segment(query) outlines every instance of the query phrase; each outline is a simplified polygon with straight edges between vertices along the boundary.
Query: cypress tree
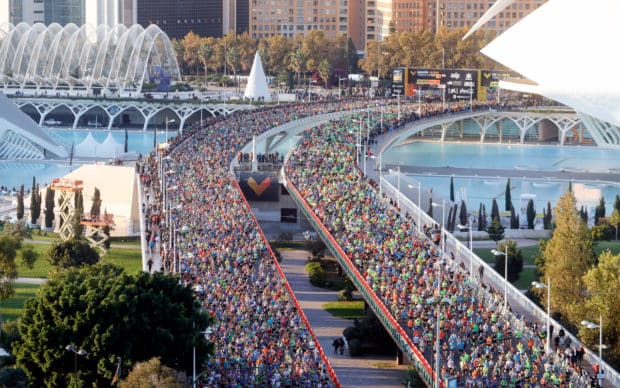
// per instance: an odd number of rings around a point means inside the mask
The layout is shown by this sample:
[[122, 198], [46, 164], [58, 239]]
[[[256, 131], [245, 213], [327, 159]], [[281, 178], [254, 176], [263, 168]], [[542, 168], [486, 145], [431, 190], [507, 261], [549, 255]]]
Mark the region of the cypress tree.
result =
[[516, 217], [514, 206], [513, 207], [511, 203], [510, 216], [510, 225], [511, 229], [519, 229], [519, 221], [517, 215]]
[[450, 181], [450, 201], [454, 202], [455, 201], [454, 186], [454, 181], [453, 176], [451, 176]]
[[620, 195], [617, 194], [615, 197], [614, 206], [614, 208], [618, 210], [620, 213]]
[[432, 218], [433, 216], [433, 205], [432, 198], [430, 198], [429, 201], [429, 206], [427, 214]]
[[493, 198], [492, 207], [491, 220], [498, 219], [496, 220], [500, 221], [500, 217], [499, 208], [497, 202], [495, 198]]
[[508, 178], [506, 186], [505, 197], [505, 209], [506, 211], [510, 211], [512, 207], [511, 195], [510, 178]]
[[21, 185], [19, 192], [17, 194], [17, 201], [16, 216], [18, 220], [22, 220], [24, 216], [24, 185]]
[[595, 209], [595, 225], [599, 225], [604, 220], [606, 211], [605, 208], [605, 201], [603, 197], [601, 197], [599, 203], [599, 204]]
[[124, 147], [124, 152], [127, 153], [128, 151], [128, 133], [127, 128], [125, 128], [125, 132]]
[[49, 185], [46, 190], [45, 198], [46, 202], [45, 213], [45, 228], [52, 228], [53, 224], [54, 216], [54, 208], [55, 204], [54, 197], [55, 193]]
[[529, 199], [526, 212], [527, 218], [527, 223], [528, 229], [534, 229], [534, 223], [536, 216], [535, 208], [534, 207], [534, 203], [532, 199]]
[[92, 219], [98, 219], [100, 215], [100, 210], [102, 201], [100, 197], [100, 190], [96, 187], [95, 186], [94, 193], [92, 200], [92, 203], [90, 211], [90, 215]]
[[467, 207], [465, 201], [463, 200], [461, 200], [460, 212], [459, 216], [460, 220], [459, 220], [461, 225], [467, 225], [468, 219], [467, 211]]
[[75, 205], [74, 214], [72, 222], [73, 232], [73, 238], [78, 238], [82, 236], [84, 227], [81, 223], [81, 219], [84, 213], [83, 202], [83, 196], [81, 191], [76, 191], [74, 199]]
[[483, 231], [484, 229], [484, 221], [483, 207], [482, 203], [480, 203], [478, 215], [478, 231]]

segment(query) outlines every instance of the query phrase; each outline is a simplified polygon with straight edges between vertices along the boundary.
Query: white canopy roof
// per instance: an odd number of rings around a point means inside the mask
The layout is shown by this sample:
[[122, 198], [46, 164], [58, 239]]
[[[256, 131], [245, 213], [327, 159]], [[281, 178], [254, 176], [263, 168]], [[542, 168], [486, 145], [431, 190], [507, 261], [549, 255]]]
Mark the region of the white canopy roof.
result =
[[257, 100], [261, 99], [266, 102], [271, 102], [272, 100], [268, 88], [264, 71], [262, 65], [260, 56], [257, 50], [254, 60], [244, 95], [244, 98], [249, 99]]
[[538, 93], [567, 105], [578, 111], [615, 125], [620, 125], [620, 78], [616, 76], [620, 55], [613, 42], [614, 37], [620, 36], [620, 24], [617, 19], [620, 14], [620, 2], [616, 0], [550, 0], [497, 38], [482, 50], [484, 54], [513, 69], [539, 85], [534, 88]]

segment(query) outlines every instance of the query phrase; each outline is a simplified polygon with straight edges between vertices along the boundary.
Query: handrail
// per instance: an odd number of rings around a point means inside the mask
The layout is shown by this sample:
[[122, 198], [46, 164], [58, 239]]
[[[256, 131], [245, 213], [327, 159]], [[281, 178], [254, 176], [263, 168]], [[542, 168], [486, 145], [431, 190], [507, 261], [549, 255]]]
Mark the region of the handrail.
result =
[[[388, 330], [388, 332], [401, 349], [407, 353], [414, 366], [428, 386], [432, 386], [435, 378], [435, 373], [426, 360], [383, 303], [372, 290], [366, 281], [361, 275], [348, 256], [314, 213], [304, 198], [298, 191], [294, 184], [285, 178], [284, 183], [291, 196], [315, 228], [324, 241], [343, 266], [345, 270], [357, 286], [367, 302]], [[440, 387], [444, 388], [443, 382], [440, 382]]]
[[334, 382], [336, 388], [342, 387], [330, 363], [312, 329], [303, 310], [300, 305], [274, 253], [256, 218], [254, 213], [251, 208], [240, 187], [235, 175], [231, 174], [234, 185], [238, 191], [248, 212], [251, 216], [264, 243], [274, 263], [281, 278], [285, 281], [285, 285], [298, 312], [307, 329], [312, 337], [321, 358], [325, 363], [329, 374]]

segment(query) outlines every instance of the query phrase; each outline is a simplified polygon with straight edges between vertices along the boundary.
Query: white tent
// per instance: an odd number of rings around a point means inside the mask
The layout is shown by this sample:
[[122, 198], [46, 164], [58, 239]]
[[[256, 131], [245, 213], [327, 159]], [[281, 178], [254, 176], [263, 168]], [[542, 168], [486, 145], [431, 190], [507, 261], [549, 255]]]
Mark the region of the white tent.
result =
[[265, 74], [262, 65], [259, 53], [257, 50], [254, 60], [253, 65], [248, 80], [244, 96], [245, 99], [250, 99], [258, 101], [258, 100], [268, 102], [272, 101], [267, 85]]
[[97, 157], [104, 157], [113, 158], [123, 154], [124, 152], [124, 145], [117, 142], [113, 137], [111, 132], [109, 132], [107, 137], [101, 145], [98, 150]]
[[91, 132], [89, 132], [86, 138], [82, 142], [75, 146], [74, 153], [75, 157], [97, 157], [97, 151], [99, 144], [94, 138]]

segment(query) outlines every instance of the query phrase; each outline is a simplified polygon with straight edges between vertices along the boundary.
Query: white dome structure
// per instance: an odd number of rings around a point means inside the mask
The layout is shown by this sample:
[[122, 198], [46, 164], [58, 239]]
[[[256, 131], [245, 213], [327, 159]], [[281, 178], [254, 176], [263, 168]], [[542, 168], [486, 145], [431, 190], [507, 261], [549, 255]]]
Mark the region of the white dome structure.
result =
[[146, 29], [139, 25], [134, 25], [128, 28], [120, 24], [112, 28], [106, 25], [94, 27], [87, 25], [79, 27], [74, 24], [68, 24], [63, 27], [55, 23], [48, 26], [38, 23], [31, 26], [25, 22], [14, 26], [10, 23], [0, 25], [0, 86], [17, 88], [58, 89], [88, 89], [140, 91], [144, 82], [157, 78], [168, 84], [172, 81], [180, 81], [180, 73], [174, 50], [167, 35], [157, 25], [150, 25]]
[[249, 99], [257, 101], [271, 102], [272, 100], [268, 88], [267, 83], [260, 56], [257, 50], [248, 80], [244, 96], [245, 99]]

